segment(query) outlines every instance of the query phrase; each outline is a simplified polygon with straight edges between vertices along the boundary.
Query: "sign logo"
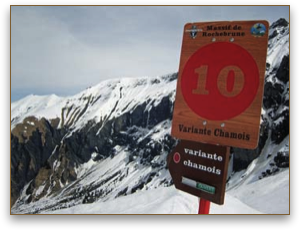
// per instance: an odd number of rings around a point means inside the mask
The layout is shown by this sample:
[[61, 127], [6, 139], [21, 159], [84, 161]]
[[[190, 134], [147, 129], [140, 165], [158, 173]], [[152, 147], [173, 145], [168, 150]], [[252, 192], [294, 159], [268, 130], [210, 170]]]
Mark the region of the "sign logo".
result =
[[251, 29], [251, 34], [256, 37], [260, 37], [264, 35], [266, 32], [266, 26], [265, 28], [264, 24], [260, 23], [257, 23], [253, 25]]
[[202, 32], [202, 29], [198, 29], [196, 25], [192, 25], [191, 29], [188, 29], [184, 32], [189, 32], [192, 39], [195, 39], [198, 33], [198, 32]]

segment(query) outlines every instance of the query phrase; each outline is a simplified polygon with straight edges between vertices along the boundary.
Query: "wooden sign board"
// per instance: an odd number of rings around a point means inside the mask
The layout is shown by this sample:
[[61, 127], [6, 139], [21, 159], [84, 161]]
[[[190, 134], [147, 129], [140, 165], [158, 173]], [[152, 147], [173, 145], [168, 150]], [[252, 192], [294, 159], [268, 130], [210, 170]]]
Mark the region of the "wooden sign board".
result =
[[221, 205], [224, 201], [225, 191], [229, 157], [229, 147], [213, 145], [181, 140], [181, 141], [172, 151], [168, 156], [168, 164], [169, 170], [176, 188], [196, 196]]
[[172, 134], [176, 138], [214, 144], [244, 148], [254, 149], [258, 144], [265, 71], [268, 40], [268, 21], [229, 21], [224, 22], [189, 23], [185, 25], [184, 30], [177, 87], [172, 126]]

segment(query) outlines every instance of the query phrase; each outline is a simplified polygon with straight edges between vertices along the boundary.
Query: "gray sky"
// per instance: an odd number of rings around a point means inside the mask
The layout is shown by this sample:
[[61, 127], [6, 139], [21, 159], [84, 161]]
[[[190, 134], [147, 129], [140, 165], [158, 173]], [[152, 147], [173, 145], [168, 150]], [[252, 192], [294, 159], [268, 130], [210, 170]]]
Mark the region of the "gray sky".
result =
[[284, 18], [289, 22], [289, 6], [171, 6], [73, 6], [25, 6], [13, 6], [11, 12], [11, 90], [12, 102], [30, 94], [44, 95], [53, 93], [62, 96], [72, 95], [79, 92], [89, 86], [95, 85], [105, 79], [127, 77], [156, 76], [171, 73], [178, 71], [183, 27], [187, 22], [266, 19], [271, 23], [280, 18]]

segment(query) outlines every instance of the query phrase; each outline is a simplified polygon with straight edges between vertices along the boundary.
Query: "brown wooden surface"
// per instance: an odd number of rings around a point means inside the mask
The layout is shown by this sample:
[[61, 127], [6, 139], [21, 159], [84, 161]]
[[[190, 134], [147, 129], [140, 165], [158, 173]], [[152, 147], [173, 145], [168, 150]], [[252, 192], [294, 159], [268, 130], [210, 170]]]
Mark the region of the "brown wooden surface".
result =
[[[190, 23], [185, 25], [184, 31], [180, 62], [176, 96], [173, 116], [172, 129], [171, 134], [177, 138], [187, 140], [197, 141], [205, 143], [216, 144], [253, 149], [257, 147], [259, 136], [259, 129], [261, 113], [263, 91], [264, 87], [264, 80], [268, 39], [268, 21], [228, 21], [226, 22]], [[231, 26], [237, 25], [243, 27], [238, 32], [244, 32], [246, 36], [235, 36], [233, 43], [242, 47], [250, 53], [256, 62], [259, 72], [259, 87], [255, 98], [250, 106], [240, 114], [227, 120], [209, 120], [198, 115], [191, 110], [184, 99], [181, 89], [181, 82], [182, 72], [188, 60], [199, 48], [212, 43], [212, 37], [205, 37], [201, 36], [202, 32], [198, 32], [196, 38], [192, 39], [189, 32], [184, 32], [192, 27], [192, 25], [196, 25], [198, 28], [202, 28], [205, 33], [207, 25], [212, 26], [232, 25]], [[193, 126], [199, 128], [205, 128], [214, 132], [214, 130], [219, 129], [225, 132], [244, 133], [249, 134], [250, 140], [246, 140], [231, 138], [218, 137], [214, 135], [200, 135], [198, 134], [179, 132], [179, 124], [183, 124], [185, 126]], [[252, 26], [258, 22], [264, 24], [267, 30], [266, 34], [261, 37], [255, 37], [250, 32]], [[216, 40], [215, 42], [230, 42], [229, 39], [233, 36], [215, 36]], [[226, 32], [237, 32], [233, 30], [226, 30]], [[219, 34], [224, 31], [218, 30]], [[224, 87], [221, 82], [220, 87]], [[225, 126], [221, 127], [224, 122]], [[203, 124], [204, 120], [207, 124]], [[213, 32], [217, 31], [209, 31]]]
[[[197, 142], [187, 141], [181, 140], [180, 142], [172, 151], [168, 156], [168, 167], [172, 178], [176, 188], [183, 191], [188, 193], [205, 199], [220, 205], [224, 203], [225, 192], [227, 175], [229, 159], [230, 151], [229, 153], [230, 147], [210, 145], [211, 144], [204, 144]], [[215, 194], [211, 194], [200, 190], [182, 183], [182, 177], [188, 178], [195, 181], [209, 185], [215, 187]], [[190, 155], [185, 152], [184, 148], [192, 149], [197, 151], [201, 150], [203, 152], [207, 153], [216, 154], [215, 153], [223, 158], [222, 162], [217, 161], [197, 156]], [[185, 166], [183, 161], [186, 161], [189, 160], [194, 163], [203, 165], [207, 167], [215, 168], [221, 170], [221, 174], [219, 175], [209, 172]], [[180, 153], [181, 159], [179, 163], [174, 163], [173, 157], [175, 153]]]

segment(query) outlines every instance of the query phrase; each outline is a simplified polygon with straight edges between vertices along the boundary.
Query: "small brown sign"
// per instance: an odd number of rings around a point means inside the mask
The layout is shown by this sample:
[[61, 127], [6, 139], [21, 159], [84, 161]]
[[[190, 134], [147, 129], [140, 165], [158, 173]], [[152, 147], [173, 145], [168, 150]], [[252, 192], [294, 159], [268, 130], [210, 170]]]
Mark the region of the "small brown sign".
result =
[[245, 148], [253, 149], [257, 147], [259, 136], [259, 129], [261, 112], [268, 39], [268, 21], [224, 21], [220, 22], [190, 23], [185, 25], [184, 30], [177, 87], [172, 126], [172, 135], [180, 139]]
[[213, 145], [181, 140], [180, 142], [168, 156], [168, 164], [169, 170], [176, 188], [191, 194], [205, 199], [218, 204], [223, 204], [224, 202], [225, 191], [227, 174], [229, 157], [229, 147]]

